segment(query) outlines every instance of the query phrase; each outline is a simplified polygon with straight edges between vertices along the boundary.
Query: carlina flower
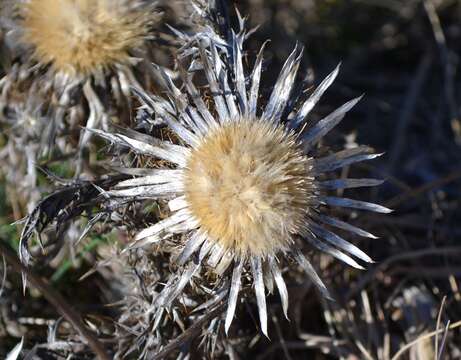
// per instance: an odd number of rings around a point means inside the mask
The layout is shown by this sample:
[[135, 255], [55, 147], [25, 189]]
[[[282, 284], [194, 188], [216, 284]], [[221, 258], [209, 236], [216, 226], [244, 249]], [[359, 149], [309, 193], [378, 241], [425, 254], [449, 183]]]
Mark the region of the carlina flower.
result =
[[[144, 87], [150, 80], [134, 70], [134, 66], [142, 60], [153, 61], [153, 40], [158, 32], [155, 27], [161, 17], [156, 1], [136, 0], [23, 0], [16, 1], [6, 0], [1, 6], [6, 15], [0, 18], [0, 24], [6, 31], [6, 43], [15, 57], [14, 65], [0, 83], [0, 101], [6, 104], [12, 104], [17, 101], [14, 97], [13, 89], [21, 89], [23, 97], [37, 96], [37, 93], [31, 93], [30, 89], [34, 87], [38, 89], [43, 101], [43, 108], [50, 124], [50, 130], [42, 133], [41, 143], [53, 145], [60, 134], [58, 129], [77, 134], [82, 125], [91, 128], [106, 128], [110, 118], [114, 118], [119, 123], [130, 124], [132, 113], [130, 86]], [[83, 132], [78, 140], [80, 150], [87, 145], [89, 140], [89, 132]], [[43, 149], [43, 153], [50, 153], [48, 146]], [[15, 122], [14, 118], [8, 122]]]
[[51, 64], [56, 71], [65, 73], [73, 77], [91, 75], [119, 64], [130, 64], [131, 51], [142, 46], [145, 39], [149, 34], [149, 27], [152, 21], [152, 16], [147, 9], [141, 7], [142, 3], [134, 0], [134, 5], [125, 0], [29, 0], [20, 5], [22, 35], [21, 40], [34, 48], [34, 57], [42, 64]]
[[206, 103], [205, 96], [194, 84], [190, 73], [183, 72], [183, 90], [179, 89], [168, 75], [160, 69], [168, 94], [168, 99], [149, 95], [136, 88], [137, 95], [155, 117], [163, 120], [180, 140], [175, 143], [130, 130], [117, 129], [113, 132], [94, 131], [111, 142], [130, 148], [136, 153], [154, 157], [170, 163], [168, 167], [154, 169], [127, 168], [120, 170], [137, 177], [118, 183], [114, 189], [105, 193], [108, 198], [168, 200], [170, 216], [139, 232], [131, 248], [167, 241], [174, 241], [181, 250], [178, 256], [172, 258], [178, 269], [171, 277], [153, 304], [159, 314], [177, 298], [194, 276], [198, 277], [201, 270], [210, 271], [228, 288], [225, 328], [226, 334], [233, 319], [244, 274], [251, 273], [262, 332], [267, 336], [267, 313], [265, 292], [277, 287], [286, 317], [288, 308], [288, 294], [279, 263], [286, 257], [294, 258], [310, 277], [324, 296], [329, 296], [328, 291], [309, 260], [302, 254], [303, 241], [357, 268], [362, 268], [354, 258], [367, 262], [373, 262], [368, 255], [333, 232], [330, 228], [338, 228], [360, 236], [375, 238], [372, 234], [347, 223], [324, 214], [324, 207], [341, 207], [387, 213], [389, 209], [372, 203], [326, 195], [327, 190], [379, 185], [382, 181], [373, 179], [348, 179], [326, 180], [322, 175], [356, 162], [378, 157], [369, 147], [361, 146], [316, 158], [314, 148], [321, 138], [337, 125], [360, 98], [353, 99], [305, 130], [300, 130], [307, 116], [337, 76], [339, 67], [326, 77], [314, 92], [294, 110], [288, 108], [303, 49], [297, 45], [286, 61], [264, 107], [259, 104], [259, 84], [262, 71], [263, 49], [258, 53], [252, 73], [244, 73], [242, 54], [243, 42], [246, 34], [243, 27], [224, 45], [215, 43], [212, 35], [195, 44], [197, 57], [194, 67], [201, 67], [206, 77], [213, 102]]

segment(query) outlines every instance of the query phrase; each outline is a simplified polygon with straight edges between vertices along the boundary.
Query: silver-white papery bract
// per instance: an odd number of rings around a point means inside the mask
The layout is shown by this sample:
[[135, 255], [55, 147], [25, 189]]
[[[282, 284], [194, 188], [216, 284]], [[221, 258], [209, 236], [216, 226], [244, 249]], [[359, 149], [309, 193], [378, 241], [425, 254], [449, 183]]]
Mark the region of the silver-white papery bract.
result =
[[[373, 179], [325, 179], [321, 175], [352, 164], [377, 157], [369, 147], [361, 146], [316, 158], [313, 149], [324, 136], [339, 123], [360, 98], [353, 99], [305, 130], [301, 129], [314, 106], [337, 77], [339, 66], [330, 73], [304, 102], [290, 105], [293, 88], [303, 49], [297, 45], [286, 61], [267, 101], [261, 101], [259, 85], [262, 73], [263, 49], [258, 53], [252, 72], [245, 72], [243, 64], [243, 44], [247, 34], [244, 29], [244, 20], [240, 19], [241, 30], [224, 39], [211, 30], [190, 40], [185, 51], [193, 58], [192, 67], [203, 71], [212, 99], [211, 105], [204, 91], [195, 85], [192, 72], [183, 71], [181, 88], [177, 87], [170, 76], [157, 67], [167, 90], [165, 97], [151, 96], [139, 89], [134, 89], [144, 106], [141, 111], [151, 113], [156, 122], [163, 121], [180, 141], [174, 143], [131, 130], [117, 129], [112, 132], [93, 130], [108, 141], [129, 148], [135, 153], [166, 161], [170, 166], [158, 169], [140, 169], [126, 168], [120, 171], [133, 175], [133, 179], [122, 181], [112, 190], [104, 193], [106, 197], [136, 199], [168, 199], [170, 216], [139, 232], [130, 248], [160, 243], [165, 240], [176, 241], [181, 250], [179, 256], [171, 259], [178, 269], [171, 277], [152, 305], [158, 324], [163, 313], [181, 293], [193, 277], [200, 278], [201, 269], [206, 268], [216, 274], [225, 291], [220, 296], [227, 296], [226, 333], [234, 317], [243, 274], [251, 273], [262, 332], [267, 336], [266, 290], [272, 292], [274, 285], [278, 289], [285, 317], [288, 310], [288, 292], [282, 275], [280, 263], [285, 256], [294, 259], [310, 278], [324, 296], [329, 297], [328, 291], [309, 260], [304, 256], [299, 239], [359, 269], [364, 269], [357, 261], [373, 262], [368, 255], [329, 229], [337, 228], [362, 237], [375, 238], [372, 234], [324, 213], [326, 207], [340, 207], [386, 213], [391, 211], [382, 206], [362, 201], [328, 195], [326, 191], [379, 185], [382, 181]], [[271, 125], [275, 132], [282, 128], [288, 139], [296, 138], [296, 146], [306, 164], [306, 178], [309, 200], [302, 225], [297, 224], [297, 233], [290, 232], [291, 240], [281, 243], [272, 239], [267, 251], [259, 253], [223, 245], [222, 241], [212, 236], [193, 210], [186, 184], [191, 156], [211, 140], [208, 136], [234, 124], [236, 128], [250, 121]], [[230, 213], [228, 222], [235, 222]], [[250, 139], [258, 134], [248, 134]]]

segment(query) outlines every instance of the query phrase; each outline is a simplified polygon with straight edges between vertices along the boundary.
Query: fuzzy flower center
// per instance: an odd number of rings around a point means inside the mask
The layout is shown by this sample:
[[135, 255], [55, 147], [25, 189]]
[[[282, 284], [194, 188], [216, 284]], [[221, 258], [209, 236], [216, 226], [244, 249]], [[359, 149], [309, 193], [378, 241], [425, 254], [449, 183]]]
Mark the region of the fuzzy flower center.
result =
[[23, 41], [35, 48], [35, 57], [43, 63], [52, 63], [55, 69], [72, 75], [79, 74], [87, 75], [117, 63], [123, 63], [129, 60], [128, 51], [141, 45], [147, 33], [148, 15], [144, 14], [139, 10], [131, 11], [125, 1], [97, 0], [31, 0], [23, 5], [22, 12]]
[[242, 255], [257, 255], [262, 256], [285, 248], [292, 240], [292, 236], [304, 223], [312, 196], [312, 180], [309, 176], [308, 158], [299, 150], [293, 134], [288, 133], [283, 127], [258, 120], [243, 120], [237, 122], [226, 124], [212, 131], [205, 137], [200, 145], [192, 151], [187, 166], [185, 180], [186, 197], [193, 215], [199, 220], [201, 227], [212, 238], [226, 248]]

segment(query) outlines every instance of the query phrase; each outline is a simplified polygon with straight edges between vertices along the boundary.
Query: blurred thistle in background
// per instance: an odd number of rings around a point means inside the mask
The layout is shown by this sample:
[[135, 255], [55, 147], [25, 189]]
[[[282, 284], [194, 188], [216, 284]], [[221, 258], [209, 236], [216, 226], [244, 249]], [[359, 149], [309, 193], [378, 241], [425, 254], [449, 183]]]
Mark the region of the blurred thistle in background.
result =
[[32, 0], [20, 5], [20, 12], [23, 18], [20, 23], [22, 34], [21, 41], [33, 48], [33, 57], [43, 65], [50, 64], [56, 73], [61, 73], [74, 78], [84, 77], [88, 75], [100, 77], [104, 71], [114, 68], [118, 65], [128, 65], [136, 60], [129, 55], [134, 49], [141, 48], [149, 35], [150, 28], [153, 20], [152, 15], [153, 8], [147, 8], [140, 2], [114, 1], [94, 1], [86, 0], [70, 1]]
[[[45, 97], [49, 117], [57, 123], [54, 127], [65, 126], [61, 122], [66, 121], [67, 131], [73, 130], [72, 118], [78, 117], [77, 125], [90, 127], [105, 126], [110, 119], [129, 123], [129, 85], [144, 85], [146, 79], [134, 69], [135, 64], [139, 68], [142, 61], [152, 58], [149, 49], [155, 36], [155, 28], [159, 26], [161, 15], [156, 9], [158, 3], [150, 1], [102, 0], [94, 1], [80, 0], [76, 1], [66, 0], [53, 1], [41, 0], [16, 1], [3, 4], [3, 13], [10, 16], [2, 18], [5, 29], [5, 45], [12, 59], [12, 67], [6, 77], [2, 80], [3, 98], [2, 104], [12, 107], [23, 98], [16, 99], [14, 95], [23, 97], [39, 95]], [[31, 86], [35, 86], [33, 94], [29, 92]], [[81, 145], [85, 144], [85, 140], [80, 139]], [[83, 105], [89, 108], [89, 115]]]
[[23, 1], [6, 1], [0, 5], [1, 13], [0, 22], [3, 32], [2, 59], [8, 73], [0, 80], [0, 123], [8, 143], [0, 155], [7, 178], [13, 184], [19, 184], [23, 191], [18, 193], [19, 203], [25, 203], [30, 210], [38, 199], [40, 192], [37, 188], [37, 166], [32, 164], [41, 164], [45, 167], [57, 158], [80, 159], [70, 173], [81, 174], [86, 161], [82, 153], [89, 144], [90, 135], [81, 128], [106, 128], [109, 122], [131, 124], [132, 108], [129, 86], [151, 86], [152, 80], [144, 76], [141, 68], [165, 51], [159, 50], [154, 55], [153, 44], [158, 37], [161, 15], [157, 8], [158, 2], [147, 1], [71, 0], [28, 0]]

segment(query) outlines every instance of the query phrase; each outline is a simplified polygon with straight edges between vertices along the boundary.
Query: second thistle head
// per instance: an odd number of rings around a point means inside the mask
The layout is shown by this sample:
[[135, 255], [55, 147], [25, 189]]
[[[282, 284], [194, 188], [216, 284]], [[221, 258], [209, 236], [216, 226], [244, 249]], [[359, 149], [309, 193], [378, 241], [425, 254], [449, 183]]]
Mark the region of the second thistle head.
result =
[[117, 65], [130, 63], [131, 51], [141, 47], [148, 36], [153, 19], [152, 7], [140, 6], [141, 2], [137, 1], [115, 0], [30, 0], [19, 4], [21, 38], [22, 42], [31, 47], [35, 58], [40, 64], [50, 64], [56, 71], [64, 73], [73, 77], [89, 75]]

